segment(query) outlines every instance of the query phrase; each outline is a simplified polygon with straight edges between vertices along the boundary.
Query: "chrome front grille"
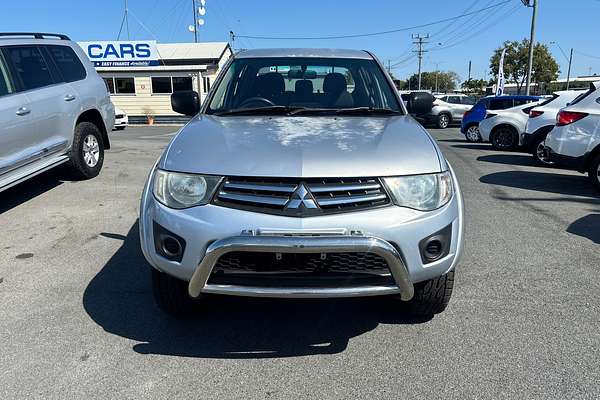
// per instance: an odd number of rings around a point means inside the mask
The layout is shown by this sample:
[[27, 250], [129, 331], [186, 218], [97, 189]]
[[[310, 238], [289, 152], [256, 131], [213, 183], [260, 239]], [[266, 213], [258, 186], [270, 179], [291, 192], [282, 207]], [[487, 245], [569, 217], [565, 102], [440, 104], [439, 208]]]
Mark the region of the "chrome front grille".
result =
[[384, 206], [390, 203], [388, 195], [378, 178], [266, 178], [244, 177], [228, 177], [221, 185], [213, 203], [217, 205], [259, 212], [299, 217], [319, 215], [340, 212], [346, 212]]

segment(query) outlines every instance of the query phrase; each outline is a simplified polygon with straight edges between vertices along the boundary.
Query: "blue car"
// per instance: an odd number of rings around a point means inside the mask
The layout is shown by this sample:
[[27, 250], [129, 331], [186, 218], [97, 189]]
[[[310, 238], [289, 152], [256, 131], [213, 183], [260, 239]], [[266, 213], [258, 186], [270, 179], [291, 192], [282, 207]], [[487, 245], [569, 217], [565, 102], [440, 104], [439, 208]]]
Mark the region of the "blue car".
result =
[[481, 136], [479, 132], [479, 122], [486, 118], [487, 110], [502, 110], [525, 104], [532, 102], [538, 101], [539, 97], [535, 96], [515, 95], [510, 95], [506, 96], [493, 96], [482, 98], [468, 111], [463, 116], [461, 124], [461, 133], [463, 133], [468, 141], [473, 142], [477, 142], [481, 141]]

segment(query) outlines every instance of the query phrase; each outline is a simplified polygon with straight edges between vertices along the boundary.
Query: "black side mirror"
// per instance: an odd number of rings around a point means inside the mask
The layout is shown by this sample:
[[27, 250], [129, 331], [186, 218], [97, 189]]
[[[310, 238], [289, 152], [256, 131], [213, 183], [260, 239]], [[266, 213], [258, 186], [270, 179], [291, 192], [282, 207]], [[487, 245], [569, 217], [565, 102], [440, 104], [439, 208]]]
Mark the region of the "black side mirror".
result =
[[428, 114], [432, 110], [433, 106], [434, 99], [433, 95], [427, 92], [411, 92], [408, 99], [407, 103], [407, 107], [409, 114], [417, 115], [418, 116]]
[[171, 104], [173, 111], [182, 114], [189, 116], [193, 116], [197, 114], [200, 110], [200, 100], [198, 92], [189, 90], [191, 91], [178, 91], [171, 94]]

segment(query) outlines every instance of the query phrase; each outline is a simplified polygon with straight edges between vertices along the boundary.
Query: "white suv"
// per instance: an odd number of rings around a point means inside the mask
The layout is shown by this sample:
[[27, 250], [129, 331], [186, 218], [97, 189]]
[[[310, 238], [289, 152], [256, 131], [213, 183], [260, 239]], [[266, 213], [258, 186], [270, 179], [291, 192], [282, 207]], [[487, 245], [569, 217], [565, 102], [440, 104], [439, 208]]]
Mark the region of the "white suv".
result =
[[112, 130], [114, 122], [114, 107], [111, 102], [105, 85], [79, 46], [64, 35], [37, 33], [0, 33], [0, 134], [0, 191], [63, 163], [69, 163], [77, 178], [86, 179], [97, 176], [103, 166], [104, 150], [110, 147], [107, 132]]
[[554, 128], [556, 121], [556, 117], [560, 109], [566, 106], [583, 92], [580, 90], [570, 90], [568, 91], [559, 91], [554, 93], [552, 97], [530, 110], [525, 130], [520, 136], [519, 141], [519, 145], [527, 152], [532, 153], [536, 162], [541, 165], [551, 165], [552, 163], [545, 155], [544, 142], [548, 133]]
[[600, 81], [590, 84], [590, 89], [579, 96], [565, 108], [561, 109], [557, 116], [556, 126], [548, 135], [545, 142], [546, 150], [551, 160], [562, 166], [569, 167], [583, 173], [587, 172], [591, 182], [600, 191]]

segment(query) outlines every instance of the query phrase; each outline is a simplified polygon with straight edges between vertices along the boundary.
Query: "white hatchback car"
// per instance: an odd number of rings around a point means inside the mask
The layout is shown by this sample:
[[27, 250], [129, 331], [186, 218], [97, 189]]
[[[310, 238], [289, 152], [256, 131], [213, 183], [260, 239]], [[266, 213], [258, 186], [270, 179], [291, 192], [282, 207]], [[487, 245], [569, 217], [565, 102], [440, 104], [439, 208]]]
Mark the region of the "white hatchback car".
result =
[[546, 150], [551, 160], [562, 166], [571, 168], [583, 173], [587, 172], [591, 182], [600, 191], [600, 81], [590, 84], [590, 89], [580, 95], [558, 113], [556, 126], [548, 135], [545, 142]]
[[537, 102], [524, 104], [504, 110], [495, 110], [492, 112], [488, 111], [485, 119], [479, 123], [479, 131], [483, 142], [491, 142], [494, 149], [504, 151], [513, 150], [518, 146], [520, 134], [525, 131], [525, 127], [529, 117], [529, 111], [535, 106], [540, 104], [541, 100]]
[[75, 175], [83, 179], [95, 177], [103, 167], [104, 151], [110, 147], [107, 133], [112, 129], [114, 122], [114, 109], [103, 81], [97, 73], [80, 47], [64, 35], [37, 33], [0, 33], [0, 127], [0, 191], [63, 163], [68, 163]]
[[115, 120], [114, 129], [117, 130], [123, 130], [128, 127], [128, 116], [124, 111], [119, 108], [115, 106]]
[[519, 145], [523, 150], [532, 154], [536, 162], [541, 165], [553, 165], [546, 155], [544, 144], [547, 135], [554, 127], [556, 123], [556, 117], [560, 109], [566, 106], [583, 92], [580, 90], [571, 90], [567, 91], [558, 91], [553, 94], [552, 97], [530, 110], [528, 120], [524, 132], [520, 134]]

